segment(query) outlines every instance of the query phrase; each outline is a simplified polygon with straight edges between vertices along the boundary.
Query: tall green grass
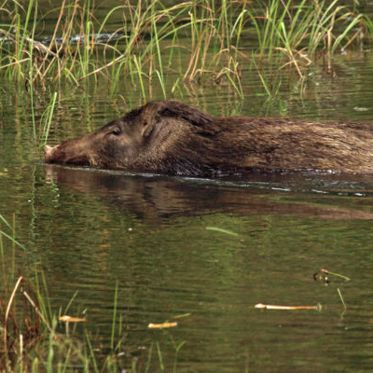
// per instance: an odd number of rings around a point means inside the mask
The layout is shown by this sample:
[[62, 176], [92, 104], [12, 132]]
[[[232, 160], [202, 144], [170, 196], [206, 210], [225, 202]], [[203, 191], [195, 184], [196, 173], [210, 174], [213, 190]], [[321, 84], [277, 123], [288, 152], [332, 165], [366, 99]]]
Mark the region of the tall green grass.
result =
[[47, 142], [49, 135], [50, 130], [52, 123], [53, 115], [55, 110], [58, 94], [57, 92], [54, 92], [50, 102], [42, 115], [40, 124], [41, 130], [39, 142], [42, 147], [44, 147]]
[[275, 52], [283, 53], [289, 61], [285, 65], [293, 65], [302, 78], [302, 65], [311, 64], [317, 53], [324, 53], [330, 56], [350, 46], [355, 42], [359, 44], [363, 40], [358, 36], [362, 35], [365, 22], [363, 15], [356, 12], [339, 0], [317, 0], [312, 2], [305, 0], [299, 2], [279, 0], [275, 0], [268, 3], [263, 3], [259, 11], [248, 11], [255, 29], [255, 33], [258, 43], [258, 52], [263, 56], [272, 57]]
[[[300, 77], [304, 77], [304, 71], [320, 54], [327, 55], [330, 60], [334, 54], [354, 46], [361, 47], [362, 43], [371, 41], [363, 35], [373, 35], [372, 20], [366, 15], [360, 14], [355, 1], [327, 0], [302, 1], [281, 0], [253, 2], [246, 0], [241, 1], [227, 0], [217, 2], [210, 0], [183, 1], [166, 6], [161, 0], [132, 2], [127, 0], [109, 10], [101, 20], [96, 18], [96, 10], [94, 1], [63, 0], [60, 6], [45, 14], [41, 13], [38, 0], [26, 1], [24, 7], [14, 0], [5, 2], [1, 11], [4, 20], [0, 27], [0, 33], [3, 38], [0, 42], [0, 69], [10, 78], [23, 79], [46, 86], [47, 82], [65, 80], [77, 85], [89, 78], [107, 77], [115, 86], [128, 77], [131, 84], [138, 87], [144, 99], [148, 97], [154, 84], [158, 86], [164, 98], [173, 93], [169, 89], [182, 80], [204, 84], [224, 84], [230, 87], [235, 95], [242, 96], [242, 80], [248, 77], [243, 74], [247, 61], [253, 58], [252, 52], [257, 52], [258, 58], [270, 60], [276, 55], [283, 54], [283, 65], [293, 68]], [[39, 42], [45, 16], [56, 18], [56, 22], [48, 43]], [[101, 40], [99, 35], [108, 32], [112, 40]], [[77, 42], [72, 41], [75, 36], [80, 36]]]

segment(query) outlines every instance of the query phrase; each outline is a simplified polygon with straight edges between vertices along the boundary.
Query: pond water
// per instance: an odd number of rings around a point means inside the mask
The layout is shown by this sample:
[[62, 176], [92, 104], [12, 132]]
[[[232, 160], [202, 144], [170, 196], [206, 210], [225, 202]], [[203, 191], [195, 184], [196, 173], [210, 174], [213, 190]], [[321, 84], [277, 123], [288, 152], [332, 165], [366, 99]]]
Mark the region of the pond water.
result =
[[[73, 315], [86, 314], [88, 318], [87, 328], [97, 335], [103, 349], [107, 348], [110, 339], [115, 287], [119, 288], [118, 307], [126, 337], [123, 359], [137, 360], [139, 368], [145, 365], [152, 345], [152, 371], [162, 371], [154, 345], [160, 347], [166, 372], [173, 369], [177, 346], [183, 344], [177, 355], [176, 372], [371, 372], [373, 368], [373, 297], [372, 276], [373, 254], [373, 178], [312, 175], [254, 177], [247, 180], [210, 180], [178, 178], [153, 175], [130, 175], [122, 173], [45, 165], [32, 138], [30, 98], [26, 88], [2, 77], [0, 81], [0, 187], [0, 213], [10, 222], [15, 217], [17, 240], [26, 247], [26, 251], [16, 248], [17, 272], [32, 277], [36, 267], [44, 271], [52, 306], [63, 310], [77, 291], [69, 313]], [[177, 98], [217, 115], [226, 114], [288, 116], [313, 120], [348, 120], [373, 122], [373, 54], [367, 50], [336, 57], [332, 76], [319, 63], [312, 71], [314, 78], [303, 94], [299, 94], [297, 76], [284, 69], [275, 76], [282, 83], [279, 95], [269, 100], [257, 75], [243, 82], [244, 99], [225, 87], [191, 85]], [[96, 129], [109, 120], [142, 103], [138, 90], [126, 84], [112, 92], [104, 80], [77, 88], [62, 85], [58, 89], [58, 105], [48, 140], [52, 143]], [[257, 303], [314, 306], [321, 303], [321, 311], [264, 311], [253, 308]], [[331, 276], [329, 285], [314, 280], [313, 276], [321, 267], [351, 277], [349, 282]], [[50, 91], [36, 93], [35, 112], [38, 121], [50, 99]], [[160, 323], [166, 321], [178, 321], [177, 328], [165, 330], [148, 330], [148, 323]], [[162, 92], [154, 88], [151, 99], [162, 99]], [[338, 288], [347, 306], [345, 311], [338, 292]]]

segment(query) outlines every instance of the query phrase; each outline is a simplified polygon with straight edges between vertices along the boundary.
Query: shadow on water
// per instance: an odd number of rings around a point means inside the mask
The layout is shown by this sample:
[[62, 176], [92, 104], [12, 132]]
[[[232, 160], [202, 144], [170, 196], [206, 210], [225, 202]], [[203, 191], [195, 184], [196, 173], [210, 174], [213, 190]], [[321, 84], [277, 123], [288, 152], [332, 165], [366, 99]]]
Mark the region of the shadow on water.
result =
[[235, 181], [179, 178], [154, 175], [128, 175], [118, 172], [63, 167], [54, 165], [45, 165], [46, 177], [50, 182], [56, 182], [58, 187], [99, 197], [106, 204], [122, 211], [127, 211], [148, 222], [159, 223], [165, 220], [181, 216], [192, 216], [222, 212], [243, 215], [288, 215], [333, 220], [366, 220], [373, 219], [373, 205], [372, 194], [373, 181], [371, 177], [349, 177], [319, 175], [255, 176], [248, 181], [240, 180]]

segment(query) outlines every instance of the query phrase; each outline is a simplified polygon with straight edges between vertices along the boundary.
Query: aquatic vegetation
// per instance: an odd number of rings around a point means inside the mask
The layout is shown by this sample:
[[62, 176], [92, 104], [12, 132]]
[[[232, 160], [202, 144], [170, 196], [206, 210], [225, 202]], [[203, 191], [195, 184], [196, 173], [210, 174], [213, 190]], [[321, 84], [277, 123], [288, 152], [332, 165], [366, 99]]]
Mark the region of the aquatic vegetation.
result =
[[[140, 1], [133, 3], [128, 0], [108, 11], [103, 19], [97, 19], [94, 3], [77, 0], [64, 0], [57, 9], [43, 13], [37, 0], [31, 0], [23, 6], [17, 1], [6, 1], [0, 10], [2, 20], [0, 47], [0, 69], [10, 78], [26, 80], [32, 84], [37, 82], [45, 86], [47, 80], [57, 81], [64, 79], [76, 85], [90, 77], [96, 79], [100, 76], [106, 76], [115, 84], [127, 76], [133, 85], [139, 85], [144, 100], [148, 97], [147, 88], [156, 82], [165, 98], [168, 94], [166, 84], [171, 72], [176, 72], [177, 76], [173, 84], [180, 82], [180, 76], [185, 81], [213, 84], [228, 84], [239, 97], [243, 96], [241, 81], [248, 77], [243, 72], [245, 65], [253, 56], [251, 52], [256, 52], [258, 58], [270, 59], [276, 54], [282, 54], [284, 58], [283, 66], [292, 67], [300, 77], [304, 77], [304, 70], [321, 53], [331, 58], [334, 54], [354, 45], [361, 46], [367, 39], [362, 37], [364, 30], [372, 30], [372, 20], [358, 11], [353, 0], [350, 7], [339, 0], [329, 1], [321, 0], [296, 2], [279, 0], [255, 3], [247, 1], [238, 2], [227, 0], [217, 3], [210, 0], [185, 1], [172, 5], [166, 5], [161, 1]], [[42, 36], [46, 16], [56, 18], [55, 26], [47, 37]]]
[[[0, 214], [0, 329], [0, 373], [20, 372], [25, 373], [78, 371], [85, 372], [117, 372], [125, 369], [134, 372], [148, 372], [169, 369], [176, 372], [177, 359], [184, 342], [177, 342], [168, 331], [164, 331], [164, 335], [168, 336], [162, 346], [159, 341], [149, 343], [148, 347], [143, 349], [143, 353], [134, 357], [126, 352], [125, 342], [127, 333], [119, 303], [120, 292], [118, 282], [114, 286], [113, 306], [109, 339], [103, 342], [96, 331], [92, 331], [89, 325], [89, 317], [86, 310], [79, 311], [76, 305], [77, 292], [68, 300], [66, 306], [57, 309], [52, 305], [46, 277], [38, 264], [32, 269], [26, 270], [15, 264], [16, 252], [20, 245], [22, 249], [28, 250], [16, 241], [15, 216], [11, 223]], [[149, 322], [149, 333], [157, 333], [163, 329], [177, 326], [177, 322], [173, 320], [160, 325]], [[190, 314], [182, 314], [172, 318], [176, 320], [190, 316]], [[27, 273], [19, 275], [20, 270]], [[167, 348], [167, 352], [161, 350]]]
[[329, 58], [338, 51], [343, 51], [354, 42], [362, 44], [362, 37], [364, 20], [363, 15], [355, 12], [347, 6], [342, 4], [339, 0], [329, 1], [318, 1], [310, 2], [305, 0], [296, 3], [289, 1], [276, 0], [262, 7], [259, 13], [251, 11], [250, 16], [255, 27], [255, 33], [258, 43], [258, 52], [263, 56], [271, 57], [274, 52], [278, 51], [284, 54], [289, 61], [283, 66], [293, 65], [301, 78], [303, 76], [302, 65], [310, 65], [318, 52], [325, 52]]
[[[54, 92], [54, 93], [49, 104], [46, 108], [41, 118], [41, 125], [42, 129], [40, 142], [41, 146], [45, 145], [48, 139], [49, 133], [51, 127], [53, 116], [54, 110], [56, 105], [57, 97], [58, 96], [57, 92]], [[33, 123], [35, 123], [34, 116], [33, 118]]]
[[[164, 371], [168, 365], [176, 372], [177, 356], [185, 342], [177, 343], [171, 338], [174, 355], [172, 359], [166, 361], [167, 356], [163, 354], [159, 342], [151, 343], [141, 360], [126, 356], [124, 344], [125, 336], [122, 330], [122, 324], [113, 318], [113, 330], [112, 343], [108, 352], [97, 347], [97, 338], [93, 337], [86, 327], [78, 328], [78, 324], [85, 324], [87, 319], [83, 317], [59, 316], [51, 311], [44, 289], [39, 287], [35, 288], [35, 284], [20, 276], [12, 289], [10, 294], [6, 293], [0, 303], [0, 317], [5, 321], [0, 324], [0, 349], [1, 353], [0, 372], [65, 372], [78, 367], [81, 372], [116, 372], [129, 366], [132, 372], [147, 372], [155, 368]], [[118, 311], [114, 306], [114, 313]], [[156, 353], [152, 352], [156, 346]], [[5, 290], [3, 285], [1, 290]]]

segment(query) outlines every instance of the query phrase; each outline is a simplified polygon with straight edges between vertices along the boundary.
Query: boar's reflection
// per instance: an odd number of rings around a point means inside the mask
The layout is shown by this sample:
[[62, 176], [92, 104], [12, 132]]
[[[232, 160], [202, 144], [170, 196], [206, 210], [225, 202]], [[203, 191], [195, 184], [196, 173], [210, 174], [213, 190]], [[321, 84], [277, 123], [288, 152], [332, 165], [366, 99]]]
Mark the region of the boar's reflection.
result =
[[65, 190], [74, 191], [95, 196], [114, 208], [130, 213], [148, 222], [160, 222], [172, 218], [221, 212], [242, 215], [295, 215], [301, 217], [306, 217], [335, 220], [366, 220], [373, 219], [373, 212], [359, 210], [360, 206], [366, 205], [366, 201], [355, 198], [352, 206], [339, 207], [332, 196], [326, 196], [302, 193], [286, 193], [267, 190], [248, 188], [243, 188], [232, 185], [217, 185], [213, 183], [200, 181], [156, 176], [126, 175], [117, 173], [67, 168], [55, 165], [46, 165], [46, 177], [57, 182], [58, 186]]

